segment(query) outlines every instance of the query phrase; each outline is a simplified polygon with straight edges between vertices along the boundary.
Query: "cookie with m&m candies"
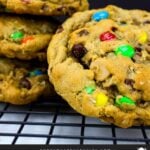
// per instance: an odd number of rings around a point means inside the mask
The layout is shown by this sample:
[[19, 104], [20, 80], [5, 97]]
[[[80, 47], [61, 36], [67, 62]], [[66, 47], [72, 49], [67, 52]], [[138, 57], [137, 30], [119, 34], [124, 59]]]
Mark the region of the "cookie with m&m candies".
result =
[[43, 99], [52, 96], [56, 95], [55, 94], [53, 87], [49, 81], [48, 80], [47, 70], [47, 66], [48, 65], [43, 62], [42, 63], [38, 61], [23, 61], [15, 59], [11, 59], [2, 57], [0, 57], [0, 76], [1, 80], [0, 91], [1, 91], [0, 102], [4, 102], [9, 103], [16, 105], [24, 105], [36, 101], [40, 98]]
[[0, 17], [0, 28], [1, 26], [0, 34], [1, 38], [0, 39], [0, 55], [3, 56], [10, 58], [17, 58], [23, 60], [29, 60], [37, 58], [41, 60], [46, 60], [46, 50], [51, 39], [51, 38], [55, 31], [57, 27], [57, 23], [53, 21], [42, 19], [43, 18], [31, 17], [20, 16], [5, 14], [1, 14]]
[[113, 6], [107, 6], [107, 7], [95, 10], [91, 10], [84, 12], [75, 14], [65, 22], [61, 26], [53, 37], [48, 49], [48, 57], [49, 67], [48, 71], [50, 80], [53, 84], [58, 94], [66, 100], [70, 106], [78, 112], [86, 116], [94, 117], [106, 122], [111, 123], [123, 128], [127, 128], [136, 125], [150, 125], [150, 113], [149, 109], [150, 105], [150, 48], [150, 27], [149, 23], [150, 17], [150, 13], [142, 10], [126, 10]]

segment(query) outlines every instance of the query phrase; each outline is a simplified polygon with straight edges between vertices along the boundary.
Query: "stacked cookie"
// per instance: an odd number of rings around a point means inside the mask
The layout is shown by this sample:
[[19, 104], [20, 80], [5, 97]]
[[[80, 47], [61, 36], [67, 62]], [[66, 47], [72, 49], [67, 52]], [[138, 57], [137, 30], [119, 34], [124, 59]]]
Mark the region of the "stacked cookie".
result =
[[19, 14], [26, 14], [43, 15], [51, 16], [62, 15], [67, 15], [67, 14], [71, 15], [75, 12], [78, 11], [82, 11], [88, 9], [88, 1], [86, 0], [0, 0], [1, 10], [2, 11], [9, 12], [13, 12]]
[[113, 6], [109, 6], [105, 8], [97, 10], [91, 10], [77, 13], [65, 22], [57, 31], [49, 45], [48, 52], [48, 59], [49, 67], [48, 71], [50, 79], [54, 86], [57, 93], [63, 97], [75, 110], [84, 115], [99, 118], [107, 122], [112, 123], [118, 126], [125, 128], [135, 125], [150, 125], [150, 13], [142, 10], [126, 10]]
[[[50, 17], [46, 19], [40, 16], [31, 16], [34, 15], [49, 15], [47, 16], [57, 15], [72, 14], [73, 12], [83, 10], [88, 8], [88, 4], [86, 0], [83, 1], [77, 0], [52, 1], [46, 0], [47, 1], [39, 0], [12, 0], [8, 1], [0, 0], [0, 29], [1, 27], [0, 34], [0, 82], [1, 80], [0, 89], [0, 101], [8, 102], [14, 104], [27, 104], [38, 99], [41, 96], [49, 96], [55, 94], [52, 86], [49, 82], [47, 72], [47, 59], [46, 54], [48, 45], [54, 33], [57, 28], [58, 24], [53, 21]], [[23, 15], [16, 15], [21, 14]], [[25, 15], [22, 14], [29, 14]]]

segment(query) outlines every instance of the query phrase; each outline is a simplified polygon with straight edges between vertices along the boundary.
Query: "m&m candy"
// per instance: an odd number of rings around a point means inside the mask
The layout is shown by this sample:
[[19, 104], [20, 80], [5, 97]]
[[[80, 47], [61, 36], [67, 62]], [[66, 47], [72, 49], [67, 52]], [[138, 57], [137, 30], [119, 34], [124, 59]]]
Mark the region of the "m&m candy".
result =
[[99, 93], [96, 97], [96, 106], [105, 106], [108, 102], [108, 97], [103, 93]]
[[132, 46], [128, 45], [122, 45], [120, 46], [115, 49], [115, 53], [116, 55], [120, 54], [127, 57], [131, 58], [134, 57], [135, 53], [135, 50]]
[[86, 88], [85, 86], [85, 90], [88, 94], [92, 94], [96, 89], [96, 87], [94, 86], [87, 86]]
[[29, 73], [29, 75], [30, 77], [42, 75], [43, 73], [41, 70], [37, 69]]
[[146, 32], [142, 32], [139, 36], [138, 40], [140, 44], [141, 43], [142, 45], [142, 43], [146, 43], [148, 39], [148, 36]]
[[24, 44], [28, 42], [29, 41], [35, 39], [31, 36], [26, 36], [28, 37], [23, 38], [21, 42], [23, 43], [21, 44], [25, 43]]
[[135, 100], [134, 102], [132, 99], [131, 99], [125, 96], [120, 97], [122, 98], [117, 98], [115, 102], [115, 105], [123, 109], [130, 110], [134, 109], [136, 106]]
[[13, 39], [15, 41], [22, 40], [23, 36], [24, 38], [24, 33], [20, 31], [17, 31], [15, 32], [10, 35], [11, 39]]
[[108, 19], [109, 15], [110, 14], [106, 11], [100, 11], [95, 13], [94, 13], [92, 17], [93, 20], [98, 22], [99, 21], [104, 19]]
[[103, 33], [100, 35], [100, 40], [102, 41], [106, 41], [116, 39], [116, 36], [112, 33], [108, 31]]

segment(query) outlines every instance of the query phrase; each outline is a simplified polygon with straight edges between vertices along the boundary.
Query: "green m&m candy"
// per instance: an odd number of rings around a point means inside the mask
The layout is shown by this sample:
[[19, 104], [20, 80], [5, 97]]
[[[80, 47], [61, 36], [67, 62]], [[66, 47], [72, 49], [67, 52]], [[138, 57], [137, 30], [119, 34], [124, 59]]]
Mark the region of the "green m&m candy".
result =
[[13, 39], [15, 41], [19, 41], [24, 37], [24, 33], [20, 31], [17, 31], [15, 32], [10, 35], [11, 39]]
[[116, 106], [121, 108], [122, 109], [127, 110], [131, 110], [135, 109], [136, 105], [135, 101], [134, 101], [131, 99], [127, 97], [123, 96], [121, 97], [116, 99], [115, 104]]
[[122, 45], [120, 46], [115, 49], [115, 53], [116, 55], [120, 54], [127, 57], [131, 58], [134, 57], [135, 53], [135, 50], [132, 46], [128, 45]]
[[96, 87], [94, 86], [89, 86], [85, 87], [85, 89], [86, 93], [91, 94], [96, 90]]

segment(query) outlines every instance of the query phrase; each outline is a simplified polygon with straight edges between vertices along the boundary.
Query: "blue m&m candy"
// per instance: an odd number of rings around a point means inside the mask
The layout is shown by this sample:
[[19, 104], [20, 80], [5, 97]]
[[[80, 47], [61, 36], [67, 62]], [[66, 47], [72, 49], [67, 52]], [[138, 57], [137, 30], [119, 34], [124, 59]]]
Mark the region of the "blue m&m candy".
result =
[[30, 73], [30, 77], [42, 75], [43, 73], [41, 70], [37, 69], [31, 72]]
[[108, 19], [109, 15], [110, 14], [106, 11], [98, 11], [100, 12], [95, 12], [97, 13], [93, 14], [92, 18], [93, 20], [98, 22], [99, 21], [104, 19]]

